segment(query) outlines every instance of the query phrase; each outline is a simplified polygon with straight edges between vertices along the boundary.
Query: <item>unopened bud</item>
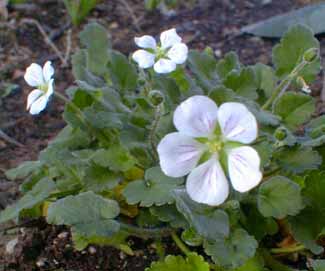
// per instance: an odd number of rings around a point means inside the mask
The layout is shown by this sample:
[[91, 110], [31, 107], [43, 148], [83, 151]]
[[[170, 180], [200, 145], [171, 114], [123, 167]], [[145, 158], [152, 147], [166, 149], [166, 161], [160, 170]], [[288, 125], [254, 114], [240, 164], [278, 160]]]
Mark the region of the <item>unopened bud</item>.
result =
[[214, 57], [214, 52], [212, 48], [208, 46], [204, 49], [205, 54], [206, 53], [209, 54], [209, 55]]
[[281, 127], [277, 129], [276, 130], [274, 134], [274, 136], [277, 140], [281, 141], [284, 140], [287, 136], [287, 131], [283, 128]]
[[314, 60], [318, 58], [319, 54], [319, 49], [317, 48], [311, 48], [306, 51], [305, 52], [303, 56], [304, 61], [308, 62], [309, 63], [313, 62]]
[[150, 101], [154, 106], [158, 106], [159, 105], [164, 101], [164, 96], [161, 91], [157, 90], [152, 90], [151, 92], [150, 90], [148, 97]]
[[145, 81], [144, 79], [138, 79], [138, 85], [143, 86], [144, 86], [146, 82]]

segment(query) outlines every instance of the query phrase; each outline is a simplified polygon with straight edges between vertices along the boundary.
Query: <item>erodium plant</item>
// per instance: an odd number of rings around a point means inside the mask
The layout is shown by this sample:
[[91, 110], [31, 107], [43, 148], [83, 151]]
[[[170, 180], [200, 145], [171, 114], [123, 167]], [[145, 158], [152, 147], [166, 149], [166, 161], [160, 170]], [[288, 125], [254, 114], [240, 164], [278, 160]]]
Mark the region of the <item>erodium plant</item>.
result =
[[75, 248], [82, 251], [88, 244], [109, 245], [134, 255], [127, 238], [134, 236], [151, 240], [156, 243], [160, 256], [164, 254], [162, 237], [170, 237], [186, 256], [169, 256], [149, 266], [147, 271], [268, 270], [294, 270], [279, 261], [273, 256], [293, 253], [308, 261], [305, 267], [317, 269], [322, 262], [312, 260], [324, 251], [320, 241], [325, 231], [325, 178], [323, 158], [325, 154], [325, 116], [315, 117], [315, 99], [309, 94], [313, 81], [320, 70], [319, 43], [309, 28], [299, 25], [292, 27], [273, 50], [273, 66], [259, 64], [245, 67], [232, 52], [217, 60], [209, 47], [202, 52], [188, 49], [175, 29], [163, 31], [158, 42], [149, 35], [135, 38], [136, 45], [142, 48], [128, 58], [112, 48], [105, 29], [97, 24], [89, 24], [80, 34], [82, 49], [73, 56], [73, 71], [76, 81], [63, 95], [53, 89], [54, 70], [48, 61], [43, 68], [33, 63], [27, 70], [25, 77], [28, 84], [35, 88], [28, 97], [27, 107], [31, 114], [37, 114], [44, 109], [52, 93], [66, 102], [63, 117], [67, 125], [40, 154], [37, 161], [26, 162], [5, 174], [10, 179], [25, 179], [20, 187], [23, 197], [0, 214], [0, 222], [15, 219], [18, 223], [28, 217], [44, 217], [49, 224], [70, 227]]

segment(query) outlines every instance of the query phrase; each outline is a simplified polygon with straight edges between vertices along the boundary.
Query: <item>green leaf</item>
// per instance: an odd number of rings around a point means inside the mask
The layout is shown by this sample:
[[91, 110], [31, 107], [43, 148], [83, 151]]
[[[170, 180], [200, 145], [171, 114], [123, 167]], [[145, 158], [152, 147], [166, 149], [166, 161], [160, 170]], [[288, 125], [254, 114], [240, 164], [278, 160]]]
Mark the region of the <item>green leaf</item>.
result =
[[106, 129], [104, 128], [113, 129], [122, 129], [123, 125], [123, 123], [121, 119], [122, 118], [122, 114], [121, 114], [114, 112], [101, 111], [95, 108], [90, 107], [86, 109], [85, 108], [84, 113], [85, 117], [89, 123], [91, 123], [93, 127], [100, 129]]
[[240, 71], [241, 67], [241, 65], [238, 57], [236, 53], [234, 52], [230, 52], [226, 54], [223, 59], [219, 60], [216, 66], [217, 72], [220, 78], [220, 79], [224, 80], [228, 75], [230, 73], [233, 71]]
[[255, 65], [254, 64], [253, 68], [255, 71], [257, 81], [258, 89], [263, 91], [265, 97], [268, 98], [271, 96], [276, 87], [277, 81], [278, 81], [276, 76], [275, 75], [275, 71], [269, 66], [259, 63]]
[[180, 256], [175, 256], [169, 255], [165, 258], [163, 262], [153, 262], [150, 267], [145, 269], [145, 271], [180, 271], [178, 270], [185, 271], [210, 271], [209, 264], [205, 262], [203, 257], [195, 253], [189, 253], [186, 259]]
[[80, 34], [80, 40], [83, 46], [87, 48], [87, 67], [89, 71], [99, 76], [104, 75], [107, 70], [106, 66], [108, 62], [109, 58], [108, 50], [110, 46], [110, 44], [107, 33], [104, 27], [96, 23], [87, 24]]
[[166, 205], [168, 204], [161, 206], [152, 206], [150, 209], [151, 214], [157, 217], [161, 221], [167, 223], [169, 223], [172, 227], [177, 228], [186, 228], [188, 224], [187, 223], [183, 216], [176, 208], [174, 204], [172, 205]]
[[171, 204], [174, 200], [171, 194], [173, 190], [179, 187], [183, 184], [183, 178], [172, 178], [165, 175], [164, 174], [159, 167], [154, 167], [146, 170], [144, 180], [138, 180], [131, 182], [127, 185], [123, 191], [123, 196], [125, 197], [128, 204], [135, 204], [140, 203], [140, 206], [145, 207], [149, 207], [155, 204], [159, 206], [167, 203]]
[[248, 68], [244, 68], [239, 71], [233, 71], [229, 73], [225, 80], [223, 82], [224, 86], [235, 91], [238, 95], [254, 100], [258, 98], [257, 90], [258, 88], [258, 84], [256, 75], [254, 69], [251, 67], [246, 67]]
[[287, 178], [283, 176], [274, 176], [266, 181], [259, 187], [258, 196], [258, 207], [260, 212], [266, 217], [273, 217], [278, 219], [282, 219], [288, 215], [293, 216], [298, 214], [304, 207], [301, 195], [301, 190], [299, 185]]
[[102, 192], [108, 190], [110, 190], [117, 186], [122, 179], [122, 176], [118, 174], [112, 172], [108, 169], [97, 165], [92, 165], [86, 169], [84, 178], [82, 178], [82, 181], [86, 190], [90, 190], [96, 192]]
[[182, 233], [181, 237], [182, 239], [187, 245], [192, 246], [201, 246], [203, 242], [203, 237], [198, 234], [193, 228], [189, 228], [185, 230]]
[[298, 126], [302, 124], [309, 119], [315, 110], [315, 104], [314, 99], [310, 96], [302, 94], [291, 92], [286, 92], [276, 103], [274, 109], [274, 113], [280, 116], [282, 120], [290, 129], [295, 130]]
[[227, 268], [236, 268], [244, 264], [244, 263], [255, 255], [255, 252], [258, 245], [257, 241], [244, 230], [242, 229], [237, 229], [229, 235], [229, 238], [218, 238], [213, 242], [206, 241], [204, 244], [204, 249], [207, 255], [211, 256], [214, 262], [217, 264]]
[[264, 267], [264, 262], [262, 257], [261, 257], [256, 256], [248, 260], [245, 264], [240, 267], [233, 270], [230, 271], [261, 271], [265, 270]]
[[[279, 44], [273, 48], [273, 62], [276, 68], [276, 75], [282, 78], [290, 74], [293, 69], [302, 61], [304, 53], [311, 48], [319, 48], [319, 43], [312, 32], [308, 27], [301, 25], [296, 25], [289, 29], [281, 40], [280, 44]], [[320, 62], [318, 58], [316, 60], [306, 66], [299, 74], [308, 82], [312, 81], [319, 72], [320, 70]]]
[[307, 207], [295, 217], [290, 217], [289, 220], [292, 232], [295, 239], [303, 244], [307, 248], [311, 250], [315, 254], [319, 254], [324, 250], [321, 246], [316, 243], [318, 237], [325, 227], [325, 172], [314, 171], [308, 175], [305, 181], [305, 187], [303, 190], [303, 194], [306, 198]]
[[121, 91], [135, 91], [137, 84], [137, 73], [135, 67], [128, 60], [124, 55], [118, 52], [114, 51], [112, 51], [110, 55], [110, 60], [108, 66], [111, 78], [115, 86]]
[[291, 27], [298, 24], [308, 25], [316, 34], [324, 33], [325, 29], [325, 25], [323, 20], [325, 12], [325, 7], [324, 3], [318, 3], [320, 4], [308, 5], [299, 9], [294, 9], [294, 10], [277, 16], [273, 16], [270, 18], [248, 26], [242, 28], [241, 31], [245, 32], [259, 36], [266, 37], [280, 37]]
[[[278, 230], [278, 225], [277, 223], [273, 218], [269, 217], [263, 217], [262, 215], [257, 208], [257, 207], [254, 201], [254, 204], [241, 204], [241, 208], [242, 210], [241, 214], [245, 216], [244, 217], [241, 221], [245, 227], [245, 228], [249, 233], [250, 234], [254, 236], [257, 241], [261, 241], [266, 235], [273, 235], [277, 233], [279, 229]], [[255, 222], [258, 221], [258, 223]]]
[[71, 226], [72, 230], [88, 237], [100, 236], [105, 237], [110, 237], [119, 231], [119, 223], [112, 219], [119, 215], [120, 210], [117, 202], [116, 201], [104, 198], [91, 192], [86, 192], [73, 196], [69, 196], [53, 203], [49, 206], [48, 211], [47, 222], [56, 225], [64, 225]]
[[121, 231], [115, 234], [111, 237], [94, 236], [90, 237], [83, 235], [76, 231], [72, 231], [72, 239], [76, 250], [81, 251], [85, 249], [88, 245], [93, 244], [103, 246], [109, 246], [114, 247], [122, 251], [126, 254], [131, 256], [135, 255], [134, 254], [132, 250], [129, 246], [126, 239], [127, 239], [128, 235], [126, 232]]
[[301, 173], [307, 170], [317, 169], [322, 163], [322, 158], [316, 150], [315, 152], [312, 148], [308, 147], [294, 146], [296, 147], [284, 147], [277, 151], [272, 154], [274, 158], [281, 167], [290, 172], [295, 173]]
[[210, 240], [214, 240], [218, 238], [228, 236], [229, 234], [229, 219], [227, 213], [222, 210], [217, 209], [209, 207], [197, 203], [191, 200], [187, 194], [185, 190], [175, 190], [174, 195], [178, 211], [182, 213], [186, 219], [190, 224], [197, 232], [197, 233]]
[[311, 263], [312, 267], [314, 271], [325, 271], [325, 260], [313, 260]]
[[79, 25], [85, 18], [88, 14], [96, 5], [98, 1], [98, 0], [65, 0], [63, 1], [74, 25]]
[[217, 63], [214, 57], [207, 53], [206, 52], [190, 51], [189, 53], [188, 60], [188, 64], [190, 69], [195, 76], [198, 81], [200, 86], [206, 91], [208, 92], [210, 90], [214, 88], [219, 81], [219, 77], [216, 69], [216, 65]]
[[13, 205], [9, 206], [3, 211], [0, 214], [0, 223], [2, 223], [15, 218], [18, 218], [20, 213], [25, 210], [33, 208], [37, 204], [41, 203], [49, 197], [52, 191], [54, 191], [56, 187], [54, 182], [51, 180], [47, 178], [43, 178], [43, 179], [38, 182], [38, 183], [34, 185], [33, 189], [24, 195], [18, 202]]
[[21, 164], [16, 168], [11, 169], [5, 172], [6, 177], [10, 180], [22, 179], [27, 177], [41, 168], [43, 164], [39, 161], [26, 161]]
[[135, 159], [128, 151], [128, 150], [123, 147], [119, 145], [114, 145], [116, 146], [112, 146], [108, 149], [100, 149], [96, 151], [92, 158], [93, 161], [97, 164], [103, 167], [108, 167], [112, 170], [115, 171], [121, 171], [123, 172], [128, 170], [132, 168], [135, 164]]

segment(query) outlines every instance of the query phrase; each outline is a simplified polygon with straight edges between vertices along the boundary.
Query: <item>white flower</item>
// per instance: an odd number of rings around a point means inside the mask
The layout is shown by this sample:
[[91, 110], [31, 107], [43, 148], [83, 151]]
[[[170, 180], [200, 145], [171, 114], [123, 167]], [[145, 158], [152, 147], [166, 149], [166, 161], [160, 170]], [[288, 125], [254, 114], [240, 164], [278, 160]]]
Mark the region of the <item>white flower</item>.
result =
[[155, 71], [158, 73], [170, 73], [176, 69], [177, 64], [182, 64], [186, 61], [188, 53], [188, 49], [186, 45], [182, 41], [181, 37], [177, 35], [175, 28], [162, 32], [160, 36], [160, 45], [157, 45], [155, 39], [151, 36], [146, 35], [141, 37], [136, 37], [135, 42], [141, 49], [136, 51], [132, 56], [134, 61], [138, 63], [141, 68], [145, 69], [149, 68], [153, 66]]
[[39, 65], [35, 63], [31, 64], [26, 70], [24, 77], [25, 81], [31, 86], [36, 88], [28, 95], [27, 102], [27, 109], [32, 115], [39, 114], [46, 106], [50, 97], [54, 93], [53, 86], [54, 79], [52, 78], [54, 74], [54, 69], [50, 61], [48, 61], [44, 64], [43, 68]]
[[246, 192], [258, 185], [262, 178], [262, 174], [260, 170], [260, 158], [257, 152], [251, 147], [243, 145], [253, 142], [257, 137], [257, 123], [254, 116], [243, 104], [231, 102], [223, 104], [218, 108], [214, 101], [207, 97], [203, 96], [193, 96], [184, 101], [175, 109], [173, 122], [178, 132], [171, 133], [165, 136], [158, 145], [158, 153], [162, 170], [167, 176], [174, 177], [180, 177], [189, 174], [187, 178], [186, 189], [190, 197], [195, 201], [213, 206], [221, 204], [227, 199], [229, 192], [229, 186], [224, 169], [225, 169], [234, 189], [240, 192]]

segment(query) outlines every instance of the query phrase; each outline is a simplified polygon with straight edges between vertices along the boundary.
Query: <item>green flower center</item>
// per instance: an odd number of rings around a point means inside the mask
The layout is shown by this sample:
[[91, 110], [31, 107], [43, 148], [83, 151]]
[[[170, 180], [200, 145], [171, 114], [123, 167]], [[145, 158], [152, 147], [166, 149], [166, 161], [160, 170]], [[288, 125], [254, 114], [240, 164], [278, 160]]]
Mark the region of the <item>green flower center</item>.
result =
[[156, 59], [167, 58], [167, 50], [162, 48], [163, 47], [157, 46], [156, 51]]
[[218, 153], [222, 150], [224, 143], [218, 139], [214, 139], [216, 140], [208, 141], [206, 144], [208, 148], [210, 153]]
[[38, 86], [38, 89], [44, 92], [45, 93], [47, 93], [48, 89], [48, 84], [46, 84]]

